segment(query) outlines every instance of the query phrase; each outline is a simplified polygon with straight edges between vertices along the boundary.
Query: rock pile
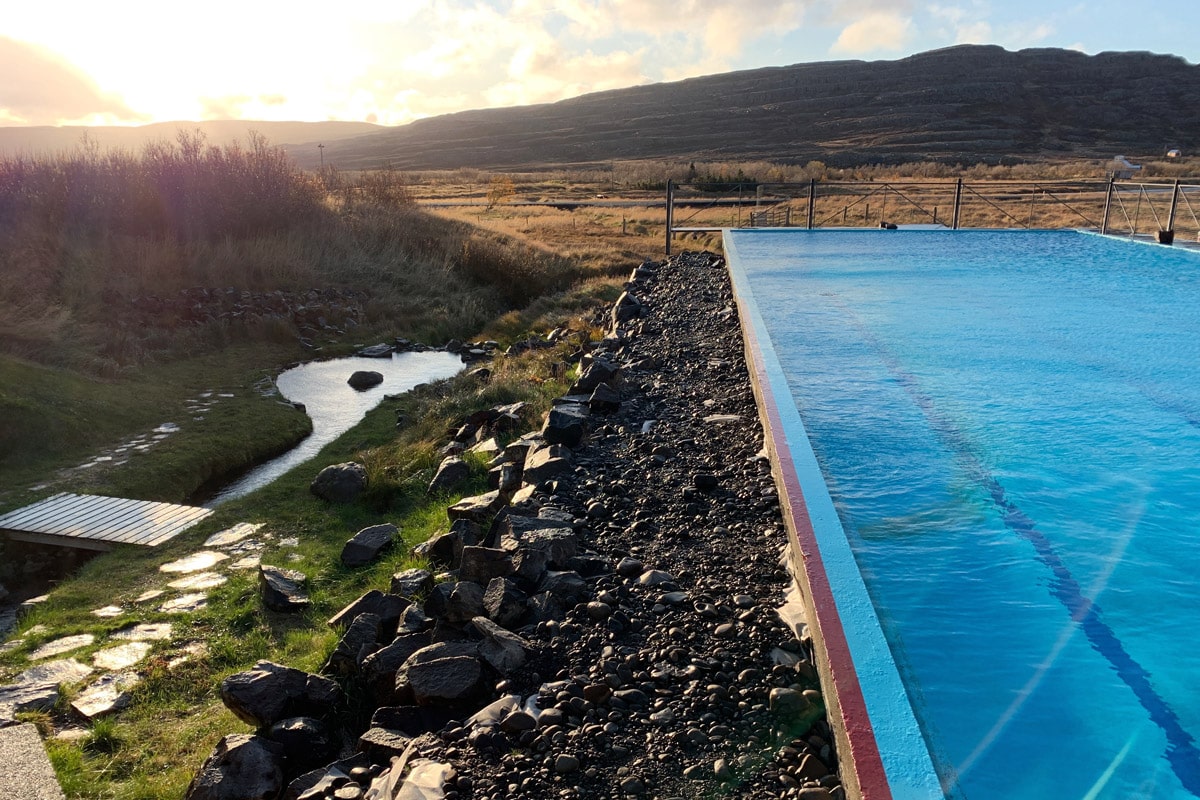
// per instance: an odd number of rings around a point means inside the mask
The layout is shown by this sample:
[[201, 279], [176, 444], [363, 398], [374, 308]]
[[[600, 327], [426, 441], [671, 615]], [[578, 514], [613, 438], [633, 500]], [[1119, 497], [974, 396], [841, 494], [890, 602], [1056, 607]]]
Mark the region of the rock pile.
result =
[[[548, 414], [540, 430], [489, 449], [492, 490], [448, 507], [449, 529], [414, 548], [432, 567], [400, 572], [328, 620], [342, 637], [319, 676], [264, 662], [224, 682], [221, 697], [257, 733], [226, 737], [197, 776], [188, 798], [235, 796], [210, 793], [254, 766], [256, 797], [313, 798], [434, 798], [753, 797], [842, 798], [837, 763], [808, 644], [776, 612], [792, 582], [779, 560], [785, 536], [743, 358], [731, 291], [720, 259], [708, 254], [684, 254], [665, 263], [640, 265], [607, 315], [608, 336], [578, 352], [579, 378]], [[461, 451], [515, 435], [522, 408], [506, 407], [483, 410], [454, 429], [430, 492], [448, 490], [462, 480]], [[340, 686], [374, 711], [365, 730], [354, 728]]]

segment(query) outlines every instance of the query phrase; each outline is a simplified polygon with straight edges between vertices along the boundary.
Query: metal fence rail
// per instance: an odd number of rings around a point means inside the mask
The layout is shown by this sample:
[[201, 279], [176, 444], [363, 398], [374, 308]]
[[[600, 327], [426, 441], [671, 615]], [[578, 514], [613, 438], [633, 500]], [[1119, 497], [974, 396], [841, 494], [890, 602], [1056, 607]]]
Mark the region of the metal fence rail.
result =
[[864, 181], [810, 181], [806, 183], [667, 183], [666, 246], [669, 255], [675, 236], [738, 227], [788, 227], [809, 229], [843, 227], [880, 227], [921, 224], [952, 228], [1018, 228], [1022, 229], [1087, 228], [1115, 235], [1150, 237], [1164, 242], [1197, 241], [1200, 231], [1200, 181], [1147, 183], [1107, 180], [982, 181], [956, 180]]

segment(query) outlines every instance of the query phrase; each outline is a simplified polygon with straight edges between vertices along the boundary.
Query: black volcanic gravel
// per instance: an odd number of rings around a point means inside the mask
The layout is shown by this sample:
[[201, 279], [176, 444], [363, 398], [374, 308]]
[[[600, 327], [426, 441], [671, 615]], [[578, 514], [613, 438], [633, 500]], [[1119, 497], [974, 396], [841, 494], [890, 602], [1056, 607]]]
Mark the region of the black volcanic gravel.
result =
[[686, 253], [639, 271], [628, 287], [645, 306], [641, 317], [621, 324], [627, 335], [600, 345], [622, 368], [620, 411], [593, 418], [591, 434], [575, 451], [575, 466], [540, 503], [572, 514], [583, 545], [610, 559], [616, 570], [588, 579], [587, 597], [561, 619], [522, 630], [537, 652], [523, 672], [497, 688], [527, 697], [542, 688], [538, 726], [473, 737], [461, 723], [446, 726], [427, 754], [454, 765], [457, 777], [448, 788], [450, 798], [785, 797], [842, 798], [832, 737], [820, 709], [809, 649], [776, 614], [792, 582], [780, 559], [786, 540], [743, 353], [737, 314], [723, 260], [709, 253]]

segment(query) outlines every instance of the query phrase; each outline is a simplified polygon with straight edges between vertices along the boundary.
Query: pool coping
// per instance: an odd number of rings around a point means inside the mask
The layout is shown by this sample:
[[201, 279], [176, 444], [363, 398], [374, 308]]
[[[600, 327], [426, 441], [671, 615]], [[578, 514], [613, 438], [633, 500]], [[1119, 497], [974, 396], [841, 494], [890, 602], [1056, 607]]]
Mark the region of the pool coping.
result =
[[865, 800], [926, 800], [945, 796], [928, 748], [841, 523], [744, 270], [739, 261], [732, 231], [723, 234], [724, 251], [738, 309], [748, 368], [788, 534], [790, 562], [804, 601], [809, 631], [816, 649], [823, 692], [841, 763], [841, 777], [848, 796]]

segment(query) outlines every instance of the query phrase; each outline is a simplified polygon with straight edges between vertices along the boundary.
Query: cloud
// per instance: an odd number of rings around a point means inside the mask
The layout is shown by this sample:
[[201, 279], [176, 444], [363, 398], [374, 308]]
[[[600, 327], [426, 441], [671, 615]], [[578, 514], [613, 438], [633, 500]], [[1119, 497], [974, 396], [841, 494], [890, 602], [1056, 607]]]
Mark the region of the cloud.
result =
[[956, 44], [984, 44], [993, 42], [995, 37], [992, 27], [987, 18], [991, 10], [984, 4], [975, 2], [969, 10], [961, 7], [932, 5], [929, 9], [930, 16], [948, 26], [932, 32], [942, 39], [950, 39]]
[[551, 102], [586, 93], [631, 86], [647, 82], [647, 78], [642, 74], [643, 52], [620, 51], [598, 54], [589, 51], [578, 55], [568, 55], [565, 49], [553, 42], [543, 43], [541, 47], [520, 47], [514, 54], [509, 64], [508, 81], [490, 87], [484, 92], [489, 104], [495, 106]]
[[112, 121], [127, 121], [137, 119], [137, 115], [119, 99], [103, 91], [83, 73], [52, 52], [18, 40], [0, 36], [0, 73], [9, 77], [0, 83], [0, 117], [17, 124], [50, 125], [63, 122], [102, 118]]
[[915, 33], [912, 19], [895, 12], [879, 11], [866, 14], [844, 28], [830, 49], [834, 53], [860, 55], [880, 51], [900, 51]]

